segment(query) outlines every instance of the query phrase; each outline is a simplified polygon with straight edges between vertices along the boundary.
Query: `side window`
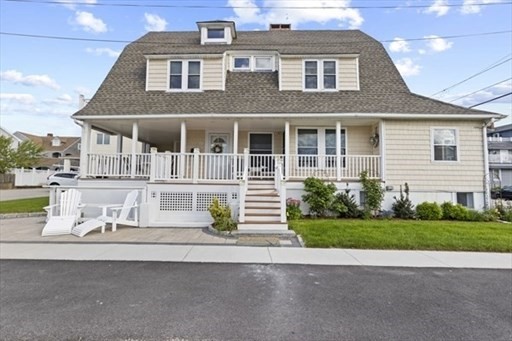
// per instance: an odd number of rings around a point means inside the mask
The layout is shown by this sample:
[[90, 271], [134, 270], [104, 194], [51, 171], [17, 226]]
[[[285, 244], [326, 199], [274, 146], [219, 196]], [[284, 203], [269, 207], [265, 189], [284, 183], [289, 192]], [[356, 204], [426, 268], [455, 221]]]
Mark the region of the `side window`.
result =
[[433, 152], [433, 161], [458, 161], [457, 131], [456, 129], [448, 128], [437, 128], [433, 130], [432, 146]]
[[474, 208], [473, 193], [469, 192], [458, 192], [457, 195], [457, 203], [469, 208]]

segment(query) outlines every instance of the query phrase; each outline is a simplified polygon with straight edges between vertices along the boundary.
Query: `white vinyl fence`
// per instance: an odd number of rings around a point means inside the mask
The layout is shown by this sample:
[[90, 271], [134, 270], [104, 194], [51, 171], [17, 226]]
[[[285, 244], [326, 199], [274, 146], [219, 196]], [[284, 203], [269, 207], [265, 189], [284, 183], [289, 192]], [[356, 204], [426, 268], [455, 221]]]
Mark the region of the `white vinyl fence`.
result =
[[17, 187], [36, 186], [40, 186], [45, 185], [48, 176], [54, 172], [50, 170], [22, 169], [13, 169], [12, 172], [15, 176], [15, 186]]

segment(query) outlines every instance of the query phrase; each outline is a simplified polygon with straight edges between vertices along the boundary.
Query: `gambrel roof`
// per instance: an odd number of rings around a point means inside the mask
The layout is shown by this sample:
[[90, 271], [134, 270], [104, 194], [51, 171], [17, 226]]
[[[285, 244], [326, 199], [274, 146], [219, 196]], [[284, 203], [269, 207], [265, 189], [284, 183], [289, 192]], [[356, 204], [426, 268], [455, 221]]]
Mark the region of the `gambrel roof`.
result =
[[[76, 113], [74, 117], [96, 116], [182, 114], [231, 114], [240, 116], [244, 114], [329, 113], [358, 113], [452, 115], [498, 115], [494, 113], [460, 107], [411, 93], [381, 43], [358, 30], [316, 31], [300, 31], [281, 30], [277, 31], [265, 31], [237, 32], [237, 38], [230, 44], [200, 45], [200, 32], [150, 32], [127, 46], [114, 65], [95, 95], [85, 107]], [[228, 51], [242, 51], [273, 51], [285, 56], [359, 55], [360, 91], [314, 92], [292, 91], [279, 91], [278, 72], [227, 72], [225, 91], [211, 90], [200, 92], [182, 92], [146, 91], [146, 57], [157, 56], [222, 54]]]

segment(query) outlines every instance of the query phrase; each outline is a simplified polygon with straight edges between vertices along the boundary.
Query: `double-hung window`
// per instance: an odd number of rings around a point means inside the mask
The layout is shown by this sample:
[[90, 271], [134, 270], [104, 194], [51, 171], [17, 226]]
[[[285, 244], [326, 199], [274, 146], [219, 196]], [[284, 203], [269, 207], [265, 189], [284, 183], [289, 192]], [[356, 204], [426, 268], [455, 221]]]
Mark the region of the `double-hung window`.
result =
[[[301, 128], [297, 130], [297, 142], [298, 166], [301, 167], [336, 167], [336, 129], [326, 129], [322, 128], [302, 129]], [[340, 153], [342, 156], [346, 154], [346, 137], [345, 129], [341, 129], [340, 134]], [[342, 165], [346, 164], [343, 160]]]
[[98, 133], [97, 135], [97, 139], [96, 143], [99, 145], [109, 145], [110, 143], [110, 135], [101, 133]]
[[453, 128], [433, 128], [432, 131], [433, 139], [432, 137], [433, 160], [436, 161], [458, 161], [458, 143], [457, 130]]
[[171, 91], [189, 91], [200, 90], [201, 86], [201, 61], [171, 61], [170, 64], [169, 87]]
[[328, 91], [332, 91], [337, 89], [337, 79], [338, 75], [337, 68], [337, 62], [334, 60], [304, 60], [304, 89], [307, 90]]

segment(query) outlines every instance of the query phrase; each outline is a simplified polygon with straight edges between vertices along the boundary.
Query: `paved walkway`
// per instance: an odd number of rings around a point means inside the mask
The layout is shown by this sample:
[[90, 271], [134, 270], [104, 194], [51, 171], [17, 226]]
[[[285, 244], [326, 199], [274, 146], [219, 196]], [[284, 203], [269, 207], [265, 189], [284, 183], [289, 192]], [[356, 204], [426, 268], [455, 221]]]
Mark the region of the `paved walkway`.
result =
[[45, 217], [0, 220], [0, 259], [16, 259], [98, 261], [144, 261], [177, 262], [226, 263], [338, 265], [359, 266], [405, 267], [512, 269], [512, 253], [451, 252], [336, 249], [310, 249], [294, 247], [260, 247], [238, 246], [234, 238], [216, 236], [199, 229], [152, 228], [140, 229], [121, 227], [116, 233], [109, 230], [104, 234], [94, 231], [83, 238], [72, 236], [41, 237], [40, 233]]
[[21, 189], [0, 190], [0, 201], [12, 200], [21, 199], [31, 198], [44, 197], [49, 197], [49, 188], [24, 188]]

